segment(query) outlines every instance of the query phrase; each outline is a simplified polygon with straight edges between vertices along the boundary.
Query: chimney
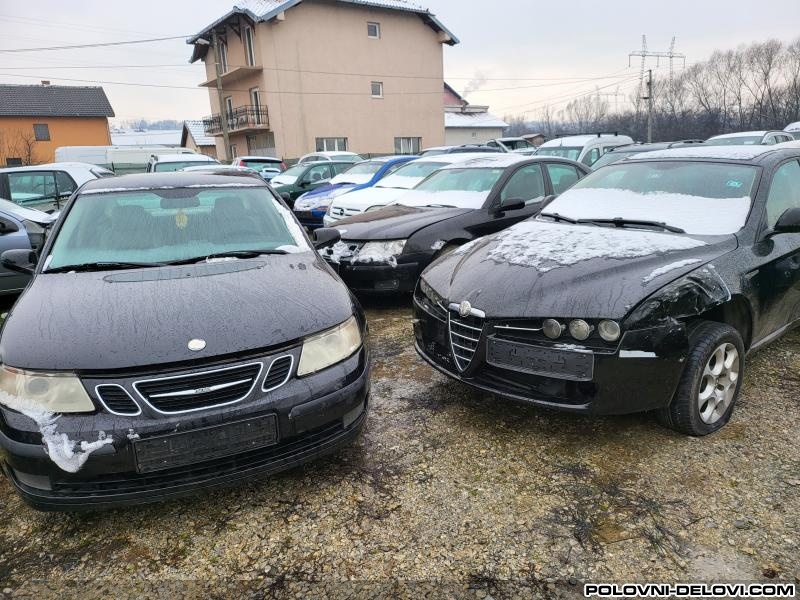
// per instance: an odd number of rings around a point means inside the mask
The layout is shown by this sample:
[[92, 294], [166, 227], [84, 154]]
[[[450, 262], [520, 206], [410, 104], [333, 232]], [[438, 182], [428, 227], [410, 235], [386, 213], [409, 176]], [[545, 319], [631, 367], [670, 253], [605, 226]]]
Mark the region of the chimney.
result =
[[41, 80], [41, 85], [47, 87], [45, 86], [50, 86], [50, 81], [48, 80]]

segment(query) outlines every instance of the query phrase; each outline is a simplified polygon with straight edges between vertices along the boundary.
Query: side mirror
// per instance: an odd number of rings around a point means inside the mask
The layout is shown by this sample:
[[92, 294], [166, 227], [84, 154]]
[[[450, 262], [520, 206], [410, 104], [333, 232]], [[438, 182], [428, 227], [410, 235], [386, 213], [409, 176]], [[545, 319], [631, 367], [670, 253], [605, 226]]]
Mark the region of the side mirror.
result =
[[36, 253], [32, 250], [20, 249], [5, 250], [0, 257], [0, 265], [11, 271], [24, 274], [33, 274], [36, 265], [37, 259]]
[[499, 206], [495, 207], [493, 212], [496, 214], [508, 211], [519, 210], [525, 208], [526, 204], [524, 200], [517, 198], [510, 198], [502, 201]]
[[771, 233], [771, 234], [790, 233], [800, 233], [800, 207], [796, 207], [788, 209], [780, 215]]
[[341, 240], [341, 234], [339, 230], [334, 228], [323, 228], [325, 227], [316, 229], [313, 233], [313, 244], [315, 249], [319, 250], [333, 245]]

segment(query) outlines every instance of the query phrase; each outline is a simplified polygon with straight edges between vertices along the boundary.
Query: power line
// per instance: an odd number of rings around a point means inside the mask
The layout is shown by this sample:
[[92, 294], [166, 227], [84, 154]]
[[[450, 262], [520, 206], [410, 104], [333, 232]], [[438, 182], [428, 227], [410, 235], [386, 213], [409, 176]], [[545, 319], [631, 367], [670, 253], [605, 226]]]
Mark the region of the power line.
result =
[[89, 48], [106, 47], [147, 43], [179, 39], [186, 39], [189, 35], [183, 35], [179, 36], [174, 36], [125, 41], [75, 45], [57, 46], [32, 48], [12, 49], [0, 49], [0, 53], [16, 53], [42, 51], [64, 50]]

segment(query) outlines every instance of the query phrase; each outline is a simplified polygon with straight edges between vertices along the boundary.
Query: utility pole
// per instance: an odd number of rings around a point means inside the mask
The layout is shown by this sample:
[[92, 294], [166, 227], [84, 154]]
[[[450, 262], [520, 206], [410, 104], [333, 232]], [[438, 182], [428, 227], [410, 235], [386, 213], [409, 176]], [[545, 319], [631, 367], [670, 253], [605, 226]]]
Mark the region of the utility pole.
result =
[[216, 82], [218, 101], [220, 108], [221, 126], [223, 135], [224, 149], [223, 153], [224, 161], [227, 162], [232, 159], [229, 155], [230, 151], [227, 108], [224, 99], [224, 95], [221, 78], [222, 74], [221, 68], [219, 44], [216, 30], [212, 28], [212, 43], [214, 51]]
[[641, 98], [647, 100], [648, 104], [647, 133], [647, 142], [652, 143], [652, 128], [653, 106], [653, 86], [652, 69], [648, 69], [648, 78], [646, 83], [647, 87], [647, 95]]

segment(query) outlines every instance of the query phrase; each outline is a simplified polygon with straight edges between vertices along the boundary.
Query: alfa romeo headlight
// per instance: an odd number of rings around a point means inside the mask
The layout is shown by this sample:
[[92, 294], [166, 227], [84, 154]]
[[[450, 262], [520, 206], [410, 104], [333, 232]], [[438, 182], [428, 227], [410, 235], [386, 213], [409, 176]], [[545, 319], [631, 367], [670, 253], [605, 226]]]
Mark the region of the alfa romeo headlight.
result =
[[314, 373], [344, 360], [352, 355], [362, 344], [362, 340], [359, 325], [355, 317], [351, 316], [348, 320], [337, 326], [304, 339], [297, 375], [302, 376]]
[[39, 410], [57, 413], [68, 413], [91, 412], [95, 411], [95, 406], [77, 377], [69, 374], [26, 371], [0, 364], [0, 391], [6, 392], [8, 397], [0, 393], [0, 402], [14, 410]]
[[379, 257], [389, 257], [401, 254], [407, 241], [408, 240], [404, 239], [400, 240], [378, 241], [365, 243], [359, 253], [360, 254]]
[[420, 278], [419, 281], [420, 290], [424, 296], [434, 303], [439, 304], [444, 304], [444, 298], [438, 293], [422, 278]]

